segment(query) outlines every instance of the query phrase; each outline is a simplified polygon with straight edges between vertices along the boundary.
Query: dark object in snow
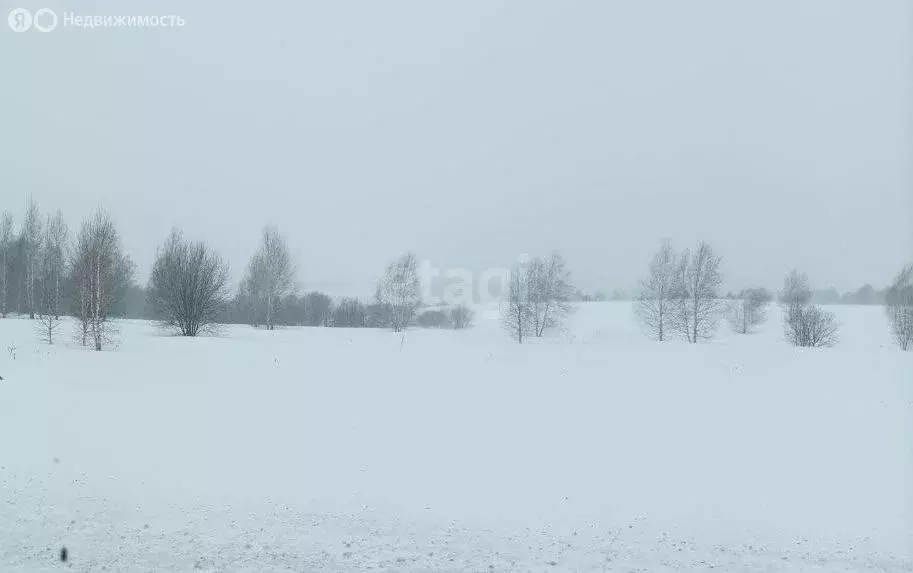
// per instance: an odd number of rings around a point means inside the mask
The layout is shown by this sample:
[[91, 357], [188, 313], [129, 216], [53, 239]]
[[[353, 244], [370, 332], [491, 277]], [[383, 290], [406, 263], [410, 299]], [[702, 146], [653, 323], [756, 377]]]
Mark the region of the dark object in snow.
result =
[[61, 548], [60, 554], [60, 558], [61, 562], [67, 562], [68, 558], [68, 551], [66, 547], [65, 546]]

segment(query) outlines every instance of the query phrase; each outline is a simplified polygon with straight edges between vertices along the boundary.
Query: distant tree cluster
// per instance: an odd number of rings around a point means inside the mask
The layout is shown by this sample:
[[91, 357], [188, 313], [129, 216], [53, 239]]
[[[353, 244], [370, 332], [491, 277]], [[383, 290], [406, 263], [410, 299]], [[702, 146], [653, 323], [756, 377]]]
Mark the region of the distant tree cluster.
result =
[[474, 311], [464, 303], [460, 303], [449, 307], [431, 308], [425, 310], [421, 310], [417, 313], [416, 322], [418, 327], [433, 329], [463, 329], [471, 326], [474, 316]]
[[856, 290], [851, 292], [839, 293], [836, 288], [832, 287], [825, 289], [817, 289], [812, 291], [811, 303], [826, 305], [882, 305], [886, 304], [886, 298], [889, 288], [877, 289], [868, 283], [863, 285]]
[[[287, 248], [275, 229], [266, 230], [260, 250], [249, 265], [248, 271], [233, 298], [224, 302], [218, 323], [248, 324], [255, 327], [298, 326], [352, 328], [388, 328], [398, 333], [412, 326], [431, 328], [466, 328], [472, 323], [473, 313], [466, 305], [459, 305], [445, 309], [422, 309], [416, 256], [412, 253], [406, 253], [389, 264], [378, 282], [373, 300], [366, 301], [353, 297], [344, 297], [338, 300], [325, 293], [313, 291], [300, 295], [294, 292], [294, 274], [277, 273], [285, 278], [280, 282], [283, 288], [274, 291], [273, 297], [269, 296], [270, 289], [257, 286], [265, 284], [277, 284], [268, 278], [258, 278], [257, 270], [267, 267], [260, 262], [263, 253], [273, 252], [287, 253]], [[269, 243], [284, 245], [280, 248], [266, 248]], [[277, 268], [288, 269], [294, 268], [282, 262]], [[286, 261], [285, 255], [279, 255], [275, 260]], [[437, 311], [444, 314], [443, 318], [436, 315]]]

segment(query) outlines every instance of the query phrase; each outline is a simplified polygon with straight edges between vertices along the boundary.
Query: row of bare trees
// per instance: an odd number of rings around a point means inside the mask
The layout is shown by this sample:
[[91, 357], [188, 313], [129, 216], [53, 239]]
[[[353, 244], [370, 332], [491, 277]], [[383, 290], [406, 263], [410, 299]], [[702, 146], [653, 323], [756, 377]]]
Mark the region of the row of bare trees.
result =
[[[766, 320], [766, 309], [772, 300], [772, 295], [763, 288], [745, 289], [732, 300], [724, 300], [718, 292], [723, 280], [720, 269], [721, 259], [707, 243], [701, 243], [693, 250], [676, 251], [669, 240], [665, 240], [651, 262], [647, 277], [641, 282], [635, 312], [644, 331], [658, 341], [668, 340], [671, 336], [679, 336], [692, 343], [712, 338], [722, 317], [726, 315], [733, 330], [740, 334], [751, 334]], [[833, 314], [811, 303], [812, 293], [807, 276], [794, 270], [787, 276], [780, 299], [784, 310], [784, 328], [787, 340], [797, 346], [809, 347], [830, 346], [836, 343], [838, 326]]]
[[0, 217], [0, 314], [4, 317], [14, 309], [35, 319], [40, 338], [51, 345], [58, 339], [62, 315], [70, 314], [77, 318], [76, 338], [82, 345], [101, 350], [113, 341], [115, 331], [111, 321], [114, 310], [123, 297], [133, 278], [133, 264], [123, 251], [119, 234], [110, 216], [100, 209], [83, 222], [74, 240], [60, 210], [42, 217], [37, 202], [30, 199], [18, 234], [11, 213], [5, 211]]
[[[390, 327], [394, 332], [400, 332], [412, 324], [421, 302], [417, 260], [413, 253], [406, 253], [389, 264], [377, 285], [374, 304], [368, 306], [356, 300], [345, 299], [335, 306], [329, 296], [315, 292], [297, 298], [296, 270], [286, 241], [275, 227], [265, 227], [259, 247], [250, 260], [235, 297], [235, 307], [243, 308], [251, 325], [273, 330], [276, 325], [277, 311], [281, 308], [286, 314], [295, 313], [298, 322], [318, 325]], [[163, 327], [175, 330], [183, 336], [193, 336], [211, 330], [229, 305], [228, 280], [228, 266], [215, 251], [201, 242], [190, 243], [176, 229], [157, 254], [148, 289], [149, 300]], [[454, 314], [454, 327], [463, 327], [470, 317], [466, 309]]]
[[[50, 344], [57, 339], [61, 316], [68, 313], [77, 318], [79, 342], [100, 351], [112, 342], [115, 329], [111, 318], [131, 284], [134, 270], [112, 219], [101, 209], [84, 221], [73, 241], [63, 215], [58, 211], [43, 218], [36, 202], [30, 200], [18, 234], [11, 213], [0, 213], [0, 315], [7, 316], [16, 300], [16, 310], [38, 320], [40, 336]], [[295, 267], [286, 241], [275, 227], [266, 227], [234, 299], [246, 301], [252, 324], [274, 329], [278, 307], [298, 305], [302, 323], [387, 327], [398, 333], [410, 325], [466, 327], [473, 317], [466, 306], [428, 311], [417, 320], [421, 300], [416, 255], [408, 252], [389, 264], [378, 283], [373, 305], [347, 299], [335, 306], [331, 298], [319, 292], [296, 297]], [[678, 253], [669, 241], [664, 241], [641, 284], [635, 311], [646, 333], [661, 341], [677, 335], [692, 343], [712, 338], [723, 315], [728, 312], [729, 323], [737, 333], [749, 334], [764, 322], [771, 295], [763, 289], [746, 289], [728, 303], [719, 295], [721, 259], [706, 242]], [[148, 301], [163, 325], [187, 337], [206, 332], [222, 319], [230, 297], [228, 266], [218, 253], [203, 242], [191, 242], [175, 229], [158, 251], [147, 290]], [[506, 331], [520, 343], [561, 325], [573, 308], [575, 294], [565, 260], [556, 253], [547, 258], [533, 258], [510, 273], [501, 320]], [[812, 291], [805, 275], [794, 270], [787, 278], [779, 298], [784, 310], [784, 327], [787, 339], [797, 346], [827, 346], [835, 344], [838, 325], [833, 314], [812, 303]], [[907, 265], [884, 295], [893, 337], [904, 350], [913, 347], [913, 265]]]

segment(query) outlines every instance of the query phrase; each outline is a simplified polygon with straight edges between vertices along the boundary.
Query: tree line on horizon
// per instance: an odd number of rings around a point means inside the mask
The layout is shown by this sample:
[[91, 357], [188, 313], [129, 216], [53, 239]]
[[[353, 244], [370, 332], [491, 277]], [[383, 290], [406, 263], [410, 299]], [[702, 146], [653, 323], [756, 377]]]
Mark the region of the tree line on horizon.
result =
[[[101, 350], [111, 345], [116, 333], [115, 317], [147, 318], [185, 337], [214, 331], [221, 324], [247, 324], [272, 330], [277, 326], [327, 326], [358, 328], [388, 328], [398, 333], [411, 326], [465, 329], [474, 318], [468, 305], [422, 306], [416, 256], [408, 252], [390, 263], [379, 278], [373, 299], [335, 298], [318, 291], [298, 293], [297, 272], [285, 240], [276, 227], [267, 226], [236, 290], [231, 291], [229, 266], [215, 249], [203, 241], [190, 241], [176, 228], [158, 248], [147, 286], [135, 284], [135, 266], [125, 252], [112, 217], [100, 209], [85, 219], [73, 234], [59, 211], [42, 216], [36, 201], [30, 200], [17, 233], [11, 213], [0, 213], [0, 318], [14, 312], [36, 320], [41, 339], [54, 344], [64, 315], [76, 318], [75, 337], [82, 345]], [[706, 242], [679, 252], [666, 239], [652, 261], [635, 297], [616, 289], [609, 298], [598, 291], [591, 295], [573, 287], [566, 261], [558, 253], [531, 259], [509, 271], [501, 314], [502, 326], [519, 343], [560, 327], [579, 302], [598, 300], [635, 300], [635, 314], [647, 335], [663, 341], [676, 336], [693, 343], [712, 338], [721, 320], [726, 318], [735, 332], [749, 334], [766, 319], [765, 309], [776, 296], [763, 288], [746, 289], [738, 293], [721, 294], [721, 259]], [[866, 284], [855, 292], [838, 295], [836, 290], [814, 291], [805, 274], [790, 272], [777, 298], [786, 311], [784, 325], [787, 340], [798, 346], [827, 346], [836, 343], [837, 320], [821, 304], [884, 304], [895, 339], [904, 350], [913, 345], [913, 271], [909, 265], [883, 291]]]

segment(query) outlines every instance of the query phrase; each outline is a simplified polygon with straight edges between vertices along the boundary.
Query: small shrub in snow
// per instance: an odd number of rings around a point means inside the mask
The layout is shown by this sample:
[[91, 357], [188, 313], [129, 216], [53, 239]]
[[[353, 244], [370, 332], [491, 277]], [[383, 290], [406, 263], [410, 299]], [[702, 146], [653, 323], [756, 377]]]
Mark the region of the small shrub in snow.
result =
[[805, 347], [827, 347], [834, 346], [837, 341], [837, 333], [838, 325], [834, 314], [816, 305], [806, 305], [795, 303], [787, 308], [785, 323], [786, 337], [794, 346]]
[[38, 320], [36, 324], [36, 331], [40, 340], [48, 344], [53, 345], [58, 336], [58, 332], [61, 325], [61, 320], [50, 311], [44, 311], [37, 315]]
[[786, 277], [780, 299], [784, 307], [784, 328], [787, 340], [795, 346], [802, 347], [815, 347], [832, 346], [836, 344], [838, 325], [834, 314], [810, 303], [812, 293], [807, 276], [794, 270]]

